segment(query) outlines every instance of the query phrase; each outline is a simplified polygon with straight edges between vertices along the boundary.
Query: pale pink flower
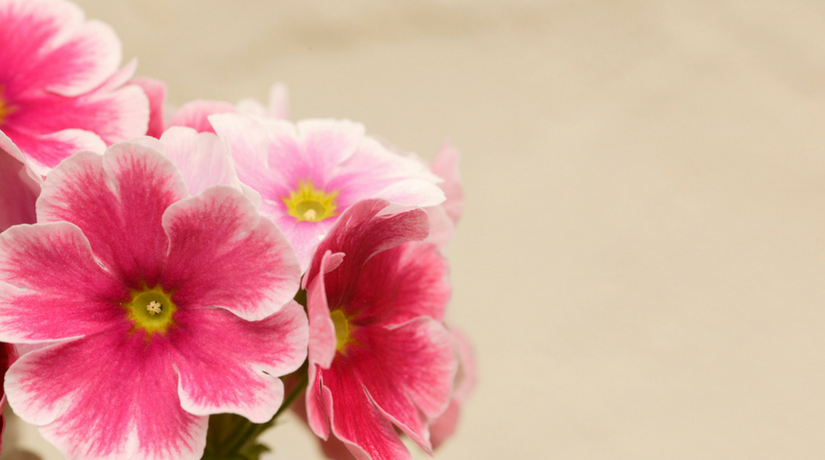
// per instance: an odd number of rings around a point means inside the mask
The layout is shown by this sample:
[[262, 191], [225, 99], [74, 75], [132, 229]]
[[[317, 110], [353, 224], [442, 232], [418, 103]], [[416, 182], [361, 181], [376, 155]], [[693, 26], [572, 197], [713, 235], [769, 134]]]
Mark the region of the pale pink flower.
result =
[[392, 205], [384, 200], [364, 200], [354, 205], [344, 213], [321, 244], [304, 279], [310, 325], [309, 360], [309, 384], [306, 394], [307, 419], [312, 431], [324, 440], [331, 434], [343, 442], [357, 459], [410, 459], [410, 454], [395, 432], [396, 427], [427, 451], [431, 451], [428, 424], [445, 410], [448, 404], [457, 364], [451, 336], [441, 321], [451, 292], [446, 279], [447, 265], [435, 245], [416, 243], [427, 236], [427, 217], [425, 211]]
[[63, 0], [0, 0], [0, 117], [0, 148], [28, 166], [37, 180], [63, 159], [80, 150], [86, 149], [102, 152], [106, 145], [145, 133], [148, 119], [148, 102], [141, 88], [131, 85], [123, 86], [134, 70], [134, 63], [117, 73], [121, 57], [120, 42], [110, 27], [98, 21], [85, 21], [83, 13], [76, 5]]
[[442, 248], [452, 239], [456, 225], [463, 212], [464, 202], [464, 193], [460, 178], [459, 170], [460, 152], [447, 142], [441, 148], [431, 164], [432, 171], [444, 181], [439, 185], [447, 198], [440, 205], [426, 208], [430, 221], [430, 234], [426, 240]]
[[293, 245], [303, 268], [308, 265], [314, 248], [343, 212], [357, 201], [368, 198], [382, 198], [397, 203], [422, 207], [437, 205], [444, 201], [444, 194], [438, 186], [440, 180], [416, 156], [395, 154], [373, 138], [366, 136], [363, 125], [348, 121], [324, 120], [305, 120], [294, 124], [285, 120], [259, 119], [232, 114], [222, 114], [209, 117], [219, 136], [228, 143], [240, 180], [261, 194], [263, 213], [273, 218]]
[[158, 80], [147, 78], [138, 78], [132, 82], [142, 87], [149, 98], [151, 113], [149, 124], [149, 129], [146, 134], [152, 137], [159, 138], [165, 129], [175, 126], [188, 127], [203, 133], [215, 133], [214, 129], [207, 118], [211, 115], [225, 113], [237, 113], [264, 118], [283, 119], [287, 118], [288, 112], [288, 94], [286, 86], [280, 82], [275, 84], [270, 88], [268, 106], [263, 105], [255, 99], [244, 99], [233, 105], [227, 102], [210, 100], [196, 100], [185, 104], [177, 110], [167, 106], [166, 100], [167, 90], [165, 83]]
[[29, 352], [12, 365], [6, 377], [6, 392], [12, 408], [26, 421], [38, 425], [43, 436], [58, 447], [68, 459], [198, 459], [203, 452], [209, 414], [232, 412], [259, 423], [271, 418], [283, 400], [283, 385], [277, 377], [298, 369], [306, 356], [307, 320], [302, 308], [291, 300], [298, 287], [299, 267], [291, 248], [274, 223], [260, 216], [251, 202], [232, 186], [212, 186], [191, 197], [183, 178], [169, 159], [140, 143], [120, 143], [109, 148], [103, 156], [83, 151], [63, 161], [49, 174], [37, 204], [38, 224], [14, 226], [0, 235], [0, 340], [16, 343], [47, 343], [46, 347]]

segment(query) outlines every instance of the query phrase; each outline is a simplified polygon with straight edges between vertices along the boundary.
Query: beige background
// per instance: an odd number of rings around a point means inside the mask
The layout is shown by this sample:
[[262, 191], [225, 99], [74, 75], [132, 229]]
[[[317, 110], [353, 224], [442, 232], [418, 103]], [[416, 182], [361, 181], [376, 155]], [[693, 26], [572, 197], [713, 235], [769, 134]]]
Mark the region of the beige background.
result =
[[[122, 37], [126, 57], [139, 56], [139, 73], [167, 80], [175, 105], [197, 98], [235, 100], [250, 96], [263, 99], [273, 81], [287, 82], [292, 96], [292, 118], [321, 117], [349, 118], [365, 123], [369, 132], [429, 158], [447, 137], [464, 152], [462, 171], [468, 197], [464, 220], [449, 250], [454, 291], [449, 318], [476, 341], [482, 379], [456, 437], [435, 455], [441, 459], [825, 459], [825, 287], [825, 2], [814, 0], [569, 1], [515, 2], [511, 0], [304, 2], [235, 0], [82, 0], [88, 16], [110, 22]], [[291, 419], [269, 434], [280, 459], [319, 459], [309, 432]], [[23, 443], [30, 448], [53, 453], [24, 428]]]

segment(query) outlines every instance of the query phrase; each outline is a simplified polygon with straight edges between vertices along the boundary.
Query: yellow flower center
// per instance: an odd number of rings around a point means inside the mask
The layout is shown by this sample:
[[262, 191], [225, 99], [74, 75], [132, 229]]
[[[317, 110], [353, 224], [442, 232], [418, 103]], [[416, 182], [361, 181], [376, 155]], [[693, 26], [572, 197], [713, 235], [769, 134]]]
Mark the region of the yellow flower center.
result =
[[331, 312], [330, 315], [335, 328], [336, 340], [336, 350], [343, 354], [347, 345], [353, 341], [350, 335], [351, 327], [349, 323], [349, 320], [346, 316], [339, 308]]
[[134, 323], [135, 329], [144, 329], [150, 335], [157, 333], [165, 333], [174, 322], [172, 317], [177, 308], [171, 300], [170, 295], [162, 290], [159, 286], [151, 289], [146, 289], [132, 292], [132, 297], [131, 301], [125, 304], [128, 314], [129, 319]]
[[3, 86], [0, 86], [0, 125], [2, 125], [6, 120], [8, 116], [16, 110], [16, 107], [11, 105], [3, 98], [3, 94], [4, 90]]
[[317, 222], [337, 215], [336, 210], [335, 198], [339, 195], [337, 191], [329, 193], [322, 190], [317, 190], [310, 180], [305, 181], [300, 181], [298, 190], [291, 192], [289, 197], [283, 197], [282, 199], [287, 206], [288, 214], [294, 217], [299, 221], [304, 221]]

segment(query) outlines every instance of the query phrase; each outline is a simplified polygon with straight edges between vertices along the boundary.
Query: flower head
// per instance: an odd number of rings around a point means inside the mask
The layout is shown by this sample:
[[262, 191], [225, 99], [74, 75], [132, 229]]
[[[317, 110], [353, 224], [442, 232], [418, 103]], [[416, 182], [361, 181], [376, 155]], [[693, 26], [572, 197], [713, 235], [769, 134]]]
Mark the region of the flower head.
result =
[[31, 168], [34, 177], [38, 179], [65, 158], [78, 151], [86, 149], [101, 152], [106, 145], [145, 133], [148, 119], [148, 103], [145, 95], [139, 87], [124, 84], [134, 70], [134, 64], [116, 73], [121, 57], [120, 43], [111, 27], [96, 21], [85, 21], [83, 13], [77, 6], [64, 0], [0, 0], [0, 91], [0, 148]]
[[394, 459], [411, 457], [395, 432], [394, 425], [427, 451], [431, 451], [428, 424], [447, 408], [457, 364], [451, 336], [441, 322], [450, 291], [446, 279], [446, 265], [435, 246], [416, 242], [427, 235], [427, 217], [424, 211], [391, 205], [383, 200], [364, 200], [344, 212], [325, 240], [321, 242], [305, 278], [310, 324], [309, 360], [309, 385], [306, 395], [307, 419], [315, 434], [326, 440], [332, 432], [359, 459]]
[[47, 176], [37, 207], [38, 224], [14, 226], [0, 235], [0, 339], [16, 343], [51, 343], [20, 358], [7, 373], [6, 389], [10, 404], [23, 419], [40, 426], [41, 433], [70, 459], [198, 459], [204, 447], [208, 414], [223, 412], [238, 413], [257, 423], [269, 420], [283, 400], [283, 386], [277, 376], [293, 371], [304, 361], [307, 339], [306, 318], [301, 307], [291, 300], [298, 285], [299, 267], [290, 246], [272, 222], [259, 216], [252, 203], [235, 188], [218, 185], [192, 196], [178, 170], [158, 152], [137, 142], [112, 145], [103, 156], [84, 151], [65, 160]]
[[417, 158], [394, 153], [378, 141], [365, 135], [363, 125], [349, 121], [307, 120], [294, 124], [283, 120], [259, 119], [232, 114], [211, 115], [210, 120], [218, 134], [229, 146], [240, 180], [261, 194], [263, 203], [261, 211], [273, 218], [294, 246], [302, 267], [306, 267], [319, 240], [327, 233], [344, 211], [359, 200], [370, 198], [381, 198], [402, 204], [417, 206], [434, 206], [444, 201], [444, 194], [438, 186], [440, 180]]

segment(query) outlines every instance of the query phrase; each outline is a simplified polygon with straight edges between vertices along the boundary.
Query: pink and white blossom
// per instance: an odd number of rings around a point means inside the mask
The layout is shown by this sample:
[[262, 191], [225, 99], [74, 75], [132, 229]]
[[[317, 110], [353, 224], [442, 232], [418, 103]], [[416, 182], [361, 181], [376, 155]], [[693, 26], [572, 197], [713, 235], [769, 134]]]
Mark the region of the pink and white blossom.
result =
[[236, 188], [223, 185], [208, 187], [193, 197], [178, 170], [166, 157], [141, 143], [117, 143], [102, 156], [83, 151], [63, 161], [48, 176], [37, 204], [38, 224], [14, 226], [0, 235], [0, 340], [16, 343], [40, 343], [46, 345], [21, 357], [7, 372], [5, 389], [12, 409], [26, 421], [40, 426], [41, 434], [69, 459], [198, 459], [204, 450], [208, 414], [231, 412], [260, 424], [273, 416], [283, 400], [283, 385], [277, 377], [296, 370], [306, 357], [307, 320], [302, 308], [292, 300], [299, 283], [300, 269], [289, 244], [271, 220], [259, 216], [253, 204]]
[[386, 200], [363, 200], [346, 210], [319, 246], [304, 280], [310, 326], [309, 355], [309, 383], [305, 400], [309, 426], [318, 437], [328, 439], [331, 435], [343, 442], [355, 458], [381, 460], [412, 458], [394, 430], [399, 429], [425, 450], [431, 452], [428, 424], [447, 409], [457, 364], [451, 335], [441, 322], [451, 292], [446, 279], [447, 265], [435, 245], [418, 243], [427, 236], [427, 215], [423, 210], [389, 204]]
[[336, 222], [339, 216], [357, 201], [369, 198], [380, 198], [407, 205], [426, 207], [440, 204], [446, 197], [437, 184], [441, 181], [416, 156], [396, 154], [375, 139], [367, 136], [363, 125], [349, 121], [325, 120], [305, 120], [294, 124], [285, 120], [259, 119], [232, 114], [211, 115], [210, 120], [217, 133], [229, 146], [240, 180], [261, 194], [263, 203], [261, 211], [274, 219], [294, 246], [302, 267], [306, 267], [318, 242]]
[[75, 5], [65, 0], [0, 0], [0, 132], [0, 148], [29, 167], [33, 177], [38, 180], [63, 159], [80, 150], [85, 149], [102, 152], [106, 145], [146, 133], [148, 118], [148, 103], [144, 93], [138, 86], [124, 85], [134, 70], [134, 63], [117, 72], [121, 57], [120, 42], [111, 27], [97, 21], [85, 21], [83, 12]]

